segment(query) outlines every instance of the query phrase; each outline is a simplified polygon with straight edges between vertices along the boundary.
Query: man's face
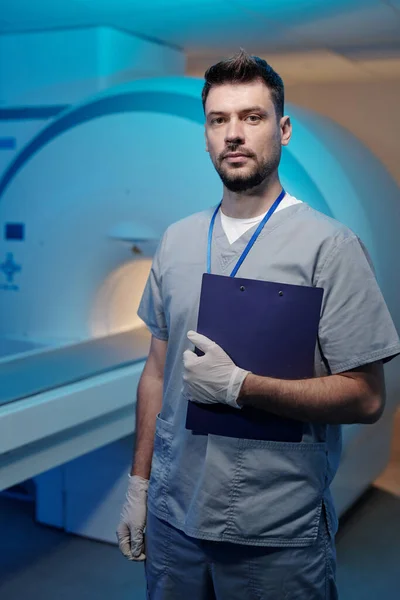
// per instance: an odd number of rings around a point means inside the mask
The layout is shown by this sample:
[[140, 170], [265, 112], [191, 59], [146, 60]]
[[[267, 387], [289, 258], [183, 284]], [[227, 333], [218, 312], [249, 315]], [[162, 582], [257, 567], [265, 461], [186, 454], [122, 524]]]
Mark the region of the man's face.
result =
[[211, 88], [205, 105], [206, 117], [205, 133], [206, 137], [206, 149], [209, 153], [212, 161], [225, 186], [231, 191], [242, 192], [251, 189], [260, 184], [278, 168], [281, 155], [281, 147], [289, 142], [291, 131], [290, 119], [285, 117], [278, 121], [270, 91], [261, 80], [248, 83], [222, 84]]

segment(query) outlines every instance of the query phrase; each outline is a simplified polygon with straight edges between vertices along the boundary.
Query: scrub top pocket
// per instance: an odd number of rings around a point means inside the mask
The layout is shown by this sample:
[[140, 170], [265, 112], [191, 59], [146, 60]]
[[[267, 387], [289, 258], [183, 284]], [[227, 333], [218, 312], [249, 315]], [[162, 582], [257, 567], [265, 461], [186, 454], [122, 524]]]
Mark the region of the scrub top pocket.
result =
[[229, 499], [229, 513], [223, 537], [227, 539], [242, 538], [253, 538], [265, 544], [279, 546], [308, 546], [316, 540], [321, 512], [323, 494], [326, 487], [327, 467], [327, 447], [325, 443], [292, 443], [239, 439], [234, 472]]

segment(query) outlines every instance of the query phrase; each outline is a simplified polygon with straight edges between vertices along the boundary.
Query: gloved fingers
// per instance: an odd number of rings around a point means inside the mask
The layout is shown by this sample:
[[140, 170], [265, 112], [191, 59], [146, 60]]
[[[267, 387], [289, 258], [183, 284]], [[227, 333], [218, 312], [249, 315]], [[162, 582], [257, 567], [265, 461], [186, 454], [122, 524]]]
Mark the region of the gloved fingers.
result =
[[184, 381], [183, 384], [181, 392], [183, 397], [184, 398], [188, 401], [193, 401], [193, 396], [192, 389], [188, 381]]
[[140, 553], [139, 556], [133, 556], [133, 553], [132, 555], [132, 559], [130, 560], [141, 562], [139, 561], [144, 561], [146, 558], [146, 550], [145, 535], [143, 532], [143, 538], [142, 548]]
[[129, 527], [127, 533], [122, 533], [120, 528], [119, 528], [116, 533], [119, 547], [120, 550], [125, 557], [131, 560], [132, 560], [131, 545], [131, 540], [130, 536]]
[[183, 358], [184, 368], [186, 369], [190, 369], [195, 366], [199, 359], [199, 357], [193, 352], [189, 350], [185, 350], [183, 354]]
[[143, 523], [143, 527], [131, 527], [131, 548], [133, 556], [139, 555], [142, 548], [144, 544], [144, 533], [145, 523]]
[[146, 558], [146, 556], [143, 552], [137, 557], [132, 556], [130, 559], [132, 561], [140, 562], [145, 560]]
[[131, 541], [130, 548], [133, 561], [134, 560], [145, 560], [139, 557], [144, 556], [144, 536], [143, 531], [139, 530], [131, 530]]
[[181, 394], [182, 396], [185, 400], [189, 401], [191, 400], [191, 396], [186, 382], [184, 381], [183, 385], [181, 389]]
[[197, 403], [202, 404], [213, 404], [219, 401], [205, 390], [196, 389], [188, 383], [184, 383], [182, 390], [182, 394], [185, 399], [189, 402]]
[[203, 352], [207, 352], [209, 349], [215, 345], [215, 342], [211, 340], [205, 336], [194, 331], [190, 330], [187, 334], [188, 339], [200, 350]]

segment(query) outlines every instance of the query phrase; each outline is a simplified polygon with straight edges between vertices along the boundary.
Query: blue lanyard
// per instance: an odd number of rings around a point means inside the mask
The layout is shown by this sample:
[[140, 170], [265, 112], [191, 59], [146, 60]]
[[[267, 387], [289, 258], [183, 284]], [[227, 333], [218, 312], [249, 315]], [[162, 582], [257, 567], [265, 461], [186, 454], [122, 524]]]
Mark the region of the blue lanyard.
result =
[[[264, 226], [271, 217], [284, 197], [286, 193], [283, 188], [280, 194], [268, 211], [253, 234], [251, 238], [230, 275], [230, 277], [234, 277], [253, 246]], [[210, 223], [208, 238], [207, 265], [207, 273], [211, 273], [211, 249], [213, 232], [216, 216], [221, 206], [222, 200], [215, 210]]]

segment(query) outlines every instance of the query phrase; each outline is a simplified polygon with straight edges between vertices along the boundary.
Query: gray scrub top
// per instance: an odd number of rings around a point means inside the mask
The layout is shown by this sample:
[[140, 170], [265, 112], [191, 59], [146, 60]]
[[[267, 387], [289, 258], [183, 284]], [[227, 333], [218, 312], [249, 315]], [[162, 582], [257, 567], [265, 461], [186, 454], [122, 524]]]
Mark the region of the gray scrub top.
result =
[[[338, 466], [341, 449], [341, 426], [306, 423], [302, 441], [298, 443], [250, 440], [210, 435], [197, 435], [185, 429], [187, 402], [182, 396], [183, 352], [192, 346], [186, 336], [188, 330], [196, 330], [202, 275], [206, 271], [207, 235], [214, 207], [174, 223], [167, 229], [157, 250], [137, 314], [155, 337], [168, 341], [165, 369], [162, 410], [157, 419], [148, 500], [148, 510], [191, 536], [204, 539], [265, 546], [308, 546], [316, 540], [321, 510], [325, 506], [331, 533], [337, 532], [337, 519], [329, 488]], [[368, 255], [358, 237], [344, 225], [302, 203], [275, 213], [267, 223], [236, 276], [299, 285], [324, 287], [324, 293], [315, 363], [315, 376], [339, 373], [380, 359], [388, 360], [400, 352], [399, 338], [375, 278]], [[255, 225], [230, 246], [217, 213], [212, 244], [212, 273], [228, 276], [254, 231]]]

